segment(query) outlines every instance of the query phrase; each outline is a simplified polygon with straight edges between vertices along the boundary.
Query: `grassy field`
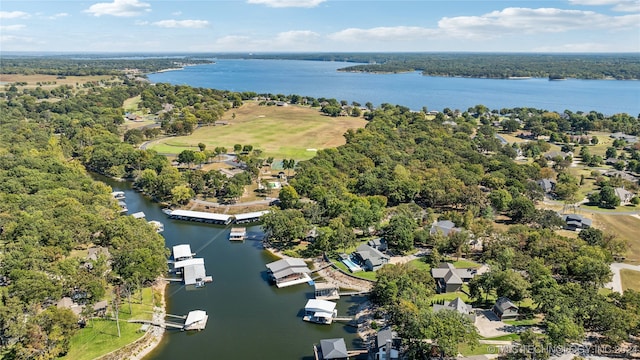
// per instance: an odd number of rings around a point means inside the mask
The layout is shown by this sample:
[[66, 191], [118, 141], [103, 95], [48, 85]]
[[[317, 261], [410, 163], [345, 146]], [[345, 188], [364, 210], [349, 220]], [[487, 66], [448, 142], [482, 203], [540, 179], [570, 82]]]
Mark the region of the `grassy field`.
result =
[[628, 289], [632, 289], [640, 292], [640, 272], [627, 269], [622, 269], [620, 272], [623, 291]]
[[141, 115], [142, 115], [139, 111], [139, 105], [141, 102], [141, 96], [139, 95], [134, 97], [126, 99], [123, 103], [123, 109], [127, 112], [135, 113], [137, 112]]
[[90, 76], [68, 76], [63, 79], [58, 79], [56, 75], [44, 75], [40, 74], [32, 75], [10, 74], [0, 74], [0, 83], [7, 83], [26, 82], [28, 85], [19, 87], [20, 88], [37, 88], [37, 83], [49, 83], [41, 86], [46, 89], [54, 88], [63, 85], [69, 85], [74, 86], [77, 84], [82, 84], [93, 81], [107, 80], [114, 77], [110, 75]]
[[144, 333], [138, 331], [142, 325], [134, 323], [126, 323], [130, 319], [151, 319], [153, 307], [153, 296], [151, 288], [145, 288], [143, 291], [143, 299], [142, 304], [138, 303], [133, 303], [133, 299], [130, 313], [128, 303], [123, 303], [120, 308], [119, 320], [121, 333], [121, 337], [118, 337], [117, 327], [115, 320], [105, 319], [94, 319], [88, 323], [86, 327], [78, 331], [71, 339], [71, 347], [69, 353], [62, 359], [85, 360], [94, 359], [100, 356], [111, 352], [131, 343], [144, 335]]
[[617, 215], [593, 214], [594, 223], [594, 227], [598, 228], [608, 233], [614, 233], [621, 239], [627, 241], [629, 245], [629, 249], [627, 253], [625, 262], [635, 264], [640, 263], [640, 236], [637, 235], [640, 228], [640, 218], [628, 215]]
[[[367, 122], [362, 118], [344, 117], [333, 118], [322, 115], [317, 109], [295, 105], [283, 107], [271, 106], [260, 106], [255, 102], [246, 102], [241, 108], [229, 110], [224, 116], [224, 120], [230, 123], [225, 126], [208, 126], [197, 129], [192, 135], [164, 139], [153, 145], [153, 149], [161, 153], [171, 153], [176, 154], [185, 149], [197, 149], [197, 144], [201, 142], [211, 149], [221, 145], [232, 151], [234, 144], [251, 144], [256, 149], [262, 149], [265, 157], [271, 156], [277, 159], [290, 158], [301, 160], [312, 158], [315, 154], [315, 150], [336, 147], [345, 143], [343, 135], [347, 129], [363, 127]], [[231, 118], [235, 113], [235, 119]]]

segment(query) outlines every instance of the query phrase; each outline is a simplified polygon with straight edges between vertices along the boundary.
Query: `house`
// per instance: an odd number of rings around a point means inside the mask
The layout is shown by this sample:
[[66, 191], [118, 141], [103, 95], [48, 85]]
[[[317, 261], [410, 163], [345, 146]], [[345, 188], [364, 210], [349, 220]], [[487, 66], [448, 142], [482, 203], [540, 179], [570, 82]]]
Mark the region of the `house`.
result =
[[375, 238], [377, 239], [369, 240], [367, 243], [369, 246], [380, 251], [386, 251], [387, 249], [387, 245], [386, 241], [382, 238]]
[[592, 220], [584, 217], [578, 214], [565, 214], [561, 216], [564, 222], [565, 220], [565, 229], [570, 230], [574, 230], [589, 228], [592, 224]]
[[106, 300], [95, 303], [93, 306], [94, 316], [101, 316], [99, 317], [105, 316], [107, 311], [108, 303]]
[[292, 258], [285, 258], [280, 260], [267, 264], [268, 272], [272, 281], [275, 283], [278, 288], [304, 283], [311, 281], [311, 277], [309, 275], [311, 271], [302, 259]]
[[303, 320], [306, 321], [322, 324], [332, 324], [333, 319], [337, 317], [336, 303], [330, 301], [318, 299], [309, 299], [306, 304], [304, 310]]
[[638, 137], [636, 136], [628, 135], [621, 132], [616, 132], [618, 133], [612, 133], [610, 136], [611, 138], [616, 139], [621, 139], [630, 144], [632, 144], [638, 141]]
[[541, 179], [537, 181], [538, 186], [540, 186], [544, 192], [545, 194], [549, 194], [555, 190], [556, 182], [554, 179], [548, 178], [544, 178], [546, 179]]
[[389, 262], [390, 257], [384, 254], [378, 250], [366, 244], [362, 244], [357, 247], [355, 254], [359, 261], [363, 264], [365, 269], [369, 271], [376, 271], [381, 267]]
[[619, 199], [620, 197], [620, 203], [621, 205], [625, 205], [629, 204], [634, 195], [633, 193], [621, 187], [618, 187], [614, 189], [615, 194]]
[[318, 354], [317, 359], [327, 360], [332, 359], [348, 359], [348, 353], [346, 348], [346, 344], [343, 338], [334, 338], [332, 339], [324, 339], [320, 341], [320, 353]]
[[468, 282], [477, 274], [477, 270], [473, 269], [465, 269], [467, 268], [459, 269], [455, 268], [452, 263], [442, 263], [436, 268], [431, 269], [432, 276], [436, 282], [437, 290], [438, 293], [442, 293], [460, 291], [463, 284]]
[[500, 297], [496, 302], [491, 311], [496, 314], [500, 320], [513, 320], [517, 319], [518, 315], [518, 307], [514, 304], [506, 297]]
[[610, 170], [604, 173], [605, 176], [610, 177], [616, 177], [635, 183], [638, 181], [638, 178], [629, 172], [628, 171]]
[[95, 261], [99, 258], [97, 257], [103, 256], [108, 259], [109, 257], [110, 259], [110, 254], [107, 247], [98, 246], [96, 247], [92, 247], [87, 250], [87, 259]]
[[449, 236], [449, 235], [462, 230], [461, 228], [455, 227], [455, 225], [452, 221], [448, 220], [442, 220], [433, 223], [430, 229], [430, 234], [433, 235], [440, 233], [444, 236]]
[[60, 309], [68, 309], [72, 311], [76, 316], [80, 315], [84, 307], [76, 303], [69, 297], [64, 297], [55, 305]]
[[468, 305], [459, 297], [451, 301], [447, 302], [443, 304], [433, 304], [433, 312], [437, 312], [443, 310], [452, 310], [457, 312], [468, 317], [472, 322], [475, 321], [475, 314], [472, 305]]
[[142, 119], [142, 117], [133, 113], [127, 113], [125, 116], [126, 120], [135, 121], [141, 121]]
[[390, 327], [386, 327], [378, 331], [376, 338], [375, 359], [378, 360], [391, 360], [400, 358], [400, 354], [401, 340], [396, 332], [392, 331]]
[[552, 151], [550, 152], [549, 152], [544, 155], [545, 159], [550, 160], [552, 160], [558, 157], [562, 158], [560, 159], [565, 159], [572, 154], [560, 151]]

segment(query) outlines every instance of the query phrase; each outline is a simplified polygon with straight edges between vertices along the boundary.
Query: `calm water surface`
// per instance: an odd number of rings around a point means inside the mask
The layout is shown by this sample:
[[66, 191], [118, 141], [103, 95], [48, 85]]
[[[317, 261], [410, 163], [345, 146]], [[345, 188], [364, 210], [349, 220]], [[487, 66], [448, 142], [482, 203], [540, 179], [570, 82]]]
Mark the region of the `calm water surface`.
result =
[[[162, 344], [145, 359], [177, 360], [200, 359], [312, 359], [312, 346], [324, 338], [344, 337], [350, 349], [362, 347], [354, 328], [339, 323], [328, 326], [319, 325], [303, 322], [301, 315], [305, 303], [313, 294], [313, 288], [305, 284], [282, 289], [269, 285], [266, 279], [266, 263], [275, 260], [269, 253], [262, 249], [260, 242], [249, 240], [243, 243], [232, 243], [228, 241], [229, 228], [167, 219], [160, 207], [131, 189], [130, 183], [117, 182], [96, 176], [100, 180], [125, 193], [129, 213], [144, 211], [148, 220], [159, 220], [165, 224], [164, 235], [168, 249], [177, 244], [188, 243], [199, 258], [203, 256], [208, 274], [213, 276], [214, 281], [199, 289], [189, 289], [178, 283], [170, 284], [167, 289], [168, 314], [186, 315], [190, 310], [206, 310], [209, 316], [207, 328], [200, 332], [166, 331]], [[363, 298], [342, 298], [338, 304], [338, 314], [343, 315], [352, 313]], [[262, 234], [259, 227], [249, 227], [249, 236]]]
[[375, 74], [339, 72], [335, 70], [354, 63], [286, 60], [233, 60], [221, 59], [212, 64], [187, 67], [183, 70], [151, 74], [148, 78], [153, 82], [162, 82], [235, 91], [253, 91], [258, 93], [293, 94], [359, 102], [363, 104], [370, 102], [377, 106], [383, 103], [403, 105], [418, 111], [424, 106], [431, 110], [440, 110], [447, 108], [465, 110], [480, 103], [492, 109], [519, 107], [530, 107], [561, 112], [566, 110], [587, 112], [593, 110], [606, 114], [626, 112], [636, 117], [640, 112], [640, 81], [583, 80], [550, 81], [546, 79], [513, 80], [431, 77], [423, 76], [417, 72], [398, 74]]

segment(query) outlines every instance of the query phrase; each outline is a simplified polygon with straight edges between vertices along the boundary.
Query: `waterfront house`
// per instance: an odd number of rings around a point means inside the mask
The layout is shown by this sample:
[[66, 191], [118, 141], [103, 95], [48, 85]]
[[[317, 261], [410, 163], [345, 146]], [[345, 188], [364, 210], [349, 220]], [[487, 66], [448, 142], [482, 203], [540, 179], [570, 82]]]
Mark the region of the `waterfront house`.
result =
[[271, 278], [279, 288], [310, 282], [311, 280], [310, 275], [311, 271], [302, 259], [292, 258], [285, 258], [265, 265], [269, 270], [268, 271]]
[[400, 358], [400, 354], [401, 340], [398, 336], [397, 332], [392, 331], [390, 327], [386, 327], [378, 331], [376, 338], [375, 359], [378, 360], [392, 360]]
[[389, 262], [390, 257], [384, 254], [378, 250], [366, 244], [362, 244], [357, 247], [355, 254], [359, 261], [362, 263], [364, 268], [369, 271], [376, 271], [381, 267]]
[[443, 310], [452, 310], [457, 312], [468, 317], [472, 322], [475, 321], [475, 315], [472, 306], [467, 304], [459, 297], [451, 301], [445, 301], [444, 304], [433, 304], [433, 312], [437, 312]]
[[565, 224], [565, 229], [574, 231], [591, 227], [592, 224], [592, 220], [584, 217], [578, 214], [565, 214], [561, 216]]
[[435, 235], [439, 233], [444, 236], [448, 236], [453, 233], [461, 231], [461, 229], [455, 226], [453, 222], [449, 220], [442, 220], [433, 223], [430, 229], [430, 235]]
[[477, 270], [465, 268], [459, 269], [455, 268], [452, 263], [442, 263], [436, 268], [431, 269], [432, 276], [436, 282], [437, 292], [440, 293], [453, 292], [460, 291], [463, 284], [468, 282], [477, 274]]
[[317, 299], [309, 299], [306, 304], [304, 310], [303, 320], [306, 321], [322, 324], [332, 324], [333, 319], [337, 317], [336, 303], [330, 301]]
[[514, 304], [506, 297], [500, 297], [496, 302], [491, 311], [496, 314], [500, 320], [513, 320], [517, 319], [518, 315], [518, 307]]
[[333, 360], [348, 359], [348, 353], [345, 342], [343, 338], [334, 338], [332, 339], [324, 339], [320, 341], [320, 352], [318, 353], [316, 348], [317, 359], [322, 360]]

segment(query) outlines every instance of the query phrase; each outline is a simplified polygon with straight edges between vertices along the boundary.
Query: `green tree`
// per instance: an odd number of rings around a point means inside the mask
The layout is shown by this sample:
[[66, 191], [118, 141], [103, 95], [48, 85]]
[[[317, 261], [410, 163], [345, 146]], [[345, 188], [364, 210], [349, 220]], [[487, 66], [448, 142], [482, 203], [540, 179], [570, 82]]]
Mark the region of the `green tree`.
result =
[[390, 248], [396, 249], [401, 252], [405, 252], [413, 248], [413, 233], [417, 226], [415, 220], [404, 215], [397, 215], [392, 217], [385, 231], [385, 238]]
[[298, 208], [300, 198], [296, 190], [292, 186], [286, 185], [281, 188], [279, 195], [280, 207], [283, 209]]
[[176, 204], [186, 204], [195, 195], [193, 189], [184, 185], [180, 185], [175, 187], [171, 190], [172, 202]]
[[263, 228], [269, 240], [278, 246], [281, 246], [285, 248], [291, 247], [298, 240], [304, 237], [309, 228], [309, 224], [308, 223], [300, 211], [292, 209], [279, 210], [275, 209], [262, 217], [263, 224]]
[[199, 145], [197, 145], [200, 151], [200, 152], [204, 152], [206, 148], [206, 144], [205, 144], [201, 142], [199, 143], [197, 144]]

